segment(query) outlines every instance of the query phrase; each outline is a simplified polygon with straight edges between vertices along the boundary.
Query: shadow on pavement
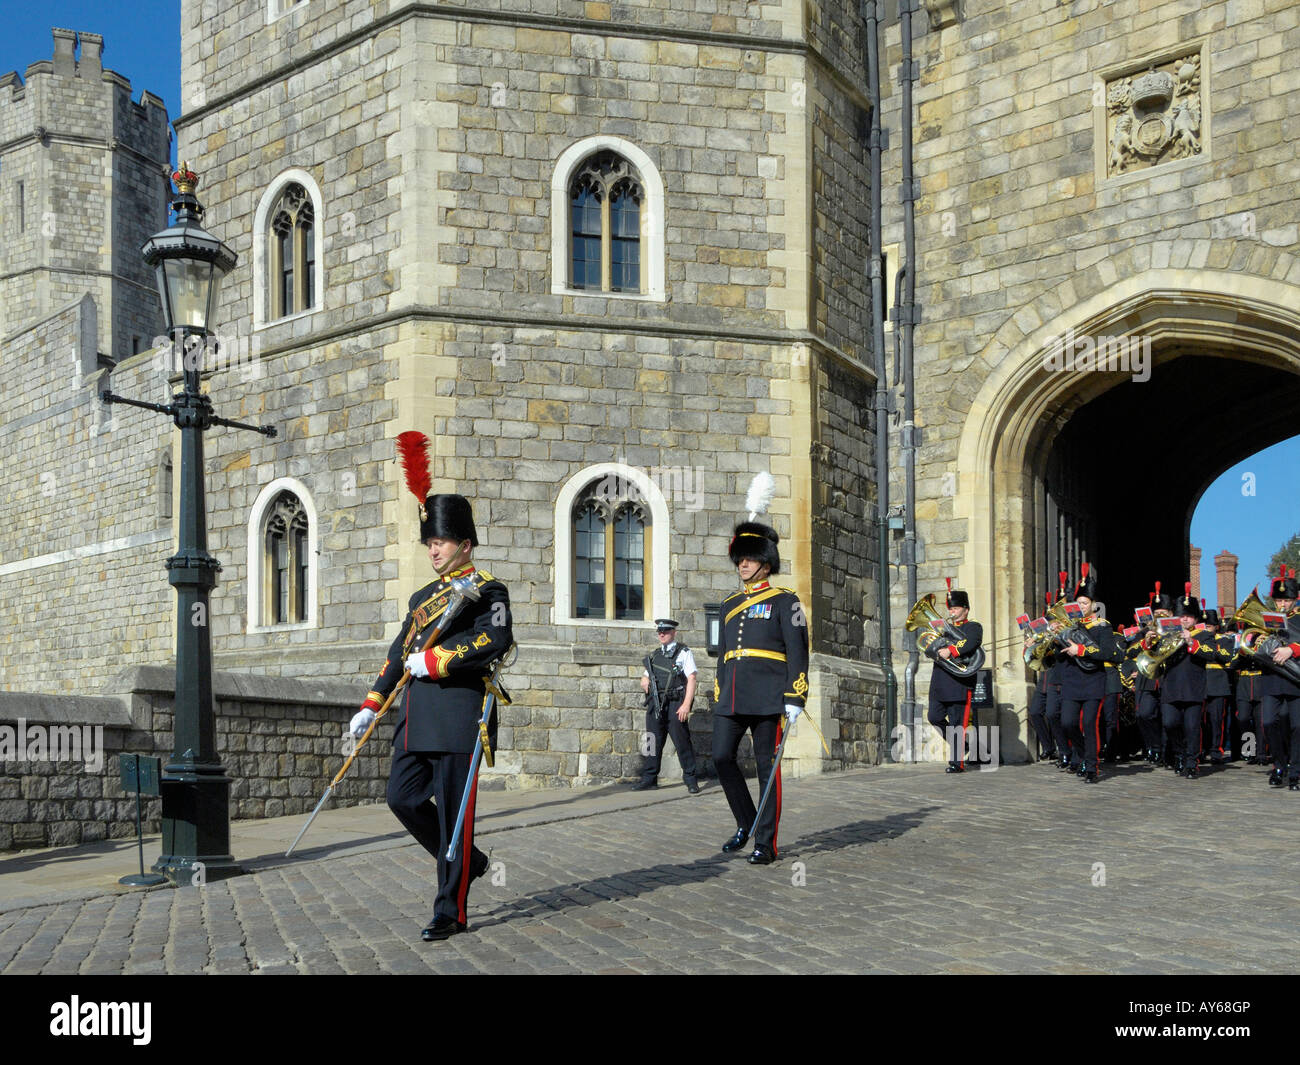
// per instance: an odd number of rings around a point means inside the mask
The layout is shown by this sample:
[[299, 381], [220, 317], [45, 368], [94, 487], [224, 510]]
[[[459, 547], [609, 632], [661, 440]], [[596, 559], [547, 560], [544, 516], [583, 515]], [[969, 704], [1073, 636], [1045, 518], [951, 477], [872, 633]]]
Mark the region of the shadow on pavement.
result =
[[[578, 881], [499, 905], [474, 924], [475, 929], [487, 928], [514, 920], [539, 918], [553, 913], [609, 901], [624, 901], [638, 898], [665, 886], [701, 884], [721, 877], [733, 863], [743, 862], [742, 853], [730, 856], [717, 854], [685, 864], [661, 864], [586, 881]], [[919, 826], [930, 813], [941, 808], [932, 806], [878, 820], [862, 820], [801, 837], [795, 844], [780, 847], [782, 863], [790, 857], [828, 852], [896, 837]]]

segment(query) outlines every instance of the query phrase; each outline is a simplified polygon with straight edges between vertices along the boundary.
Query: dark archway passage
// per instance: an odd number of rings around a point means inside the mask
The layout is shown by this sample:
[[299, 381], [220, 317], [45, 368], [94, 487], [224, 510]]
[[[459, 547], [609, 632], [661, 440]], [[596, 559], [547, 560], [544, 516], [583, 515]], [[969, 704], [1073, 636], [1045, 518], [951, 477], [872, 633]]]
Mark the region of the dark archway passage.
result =
[[1035, 604], [1042, 605], [1045, 593], [1056, 588], [1056, 571], [1067, 568], [1076, 580], [1081, 561], [1096, 566], [1109, 617], [1127, 625], [1135, 605], [1145, 603], [1154, 581], [1179, 594], [1190, 575], [1189, 544], [1191, 516], [1205, 489], [1225, 470], [1253, 454], [1296, 433], [1295, 411], [1300, 410], [1300, 376], [1279, 367], [1224, 354], [1154, 349], [1155, 365], [1149, 381], [1126, 380], [1071, 410], [1069, 400], [1043, 419], [1037, 441], [1027, 454], [1033, 499], [1033, 535], [1026, 544], [1026, 571]]

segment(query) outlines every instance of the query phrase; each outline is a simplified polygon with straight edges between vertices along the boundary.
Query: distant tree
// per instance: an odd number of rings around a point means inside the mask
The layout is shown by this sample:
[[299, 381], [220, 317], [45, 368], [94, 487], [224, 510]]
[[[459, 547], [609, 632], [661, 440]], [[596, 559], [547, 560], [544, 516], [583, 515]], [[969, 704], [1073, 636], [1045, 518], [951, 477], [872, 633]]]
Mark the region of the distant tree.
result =
[[1268, 571], [1270, 578], [1275, 578], [1280, 575], [1280, 567], [1284, 564], [1293, 572], [1300, 568], [1300, 532], [1297, 532], [1281, 546], [1273, 556], [1269, 564]]

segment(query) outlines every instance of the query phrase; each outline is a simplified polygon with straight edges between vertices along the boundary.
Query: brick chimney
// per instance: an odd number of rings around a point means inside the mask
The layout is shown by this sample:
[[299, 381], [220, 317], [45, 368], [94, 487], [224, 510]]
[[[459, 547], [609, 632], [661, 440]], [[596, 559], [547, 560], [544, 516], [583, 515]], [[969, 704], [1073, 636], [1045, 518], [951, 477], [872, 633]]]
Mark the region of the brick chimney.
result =
[[1239, 557], [1225, 550], [1214, 556], [1217, 582], [1218, 605], [1234, 611], [1239, 604], [1237, 594], [1237, 570]]
[[1191, 546], [1190, 551], [1190, 578], [1192, 589], [1191, 595], [1198, 600], [1201, 596], [1200, 574], [1202, 552], [1199, 547]]

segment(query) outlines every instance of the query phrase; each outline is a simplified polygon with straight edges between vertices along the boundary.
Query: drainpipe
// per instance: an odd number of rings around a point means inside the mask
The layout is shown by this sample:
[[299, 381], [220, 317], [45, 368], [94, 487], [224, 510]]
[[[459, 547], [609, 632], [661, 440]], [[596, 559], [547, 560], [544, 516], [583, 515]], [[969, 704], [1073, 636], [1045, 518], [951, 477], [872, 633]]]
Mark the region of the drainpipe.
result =
[[869, 138], [870, 160], [869, 186], [870, 208], [869, 245], [872, 257], [869, 264], [871, 292], [872, 338], [876, 379], [875, 408], [875, 441], [877, 484], [876, 522], [878, 542], [878, 613], [881, 648], [881, 665], [885, 683], [885, 727], [883, 741], [886, 750], [892, 750], [892, 737], [898, 722], [897, 683], [893, 668], [890, 587], [890, 566], [888, 516], [889, 508], [889, 392], [887, 387], [884, 326], [886, 292], [881, 251], [882, 239], [881, 159], [883, 134], [881, 125], [878, 27], [883, 14], [878, 0], [864, 0], [862, 14], [865, 21], [867, 58], [868, 94], [872, 106]]
[[[918, 437], [915, 421], [913, 329], [920, 316], [915, 301], [915, 207], [916, 191], [913, 175], [912, 139], [913, 135], [912, 86], [918, 75], [917, 66], [912, 57], [912, 10], [915, 0], [900, 0], [901, 60], [899, 72], [902, 130], [901, 142], [902, 182], [901, 196], [904, 214], [904, 247], [898, 280], [902, 286], [901, 299], [897, 304], [896, 335], [900, 338], [904, 387], [904, 417], [902, 432], [905, 490], [905, 518], [902, 560], [906, 570], [906, 603], [915, 603], [917, 596], [917, 557], [915, 471]], [[914, 636], [908, 640], [908, 662], [905, 674], [905, 715], [910, 727], [914, 747], [913, 756], [919, 761], [920, 731], [915, 694], [915, 682], [920, 660]]]

